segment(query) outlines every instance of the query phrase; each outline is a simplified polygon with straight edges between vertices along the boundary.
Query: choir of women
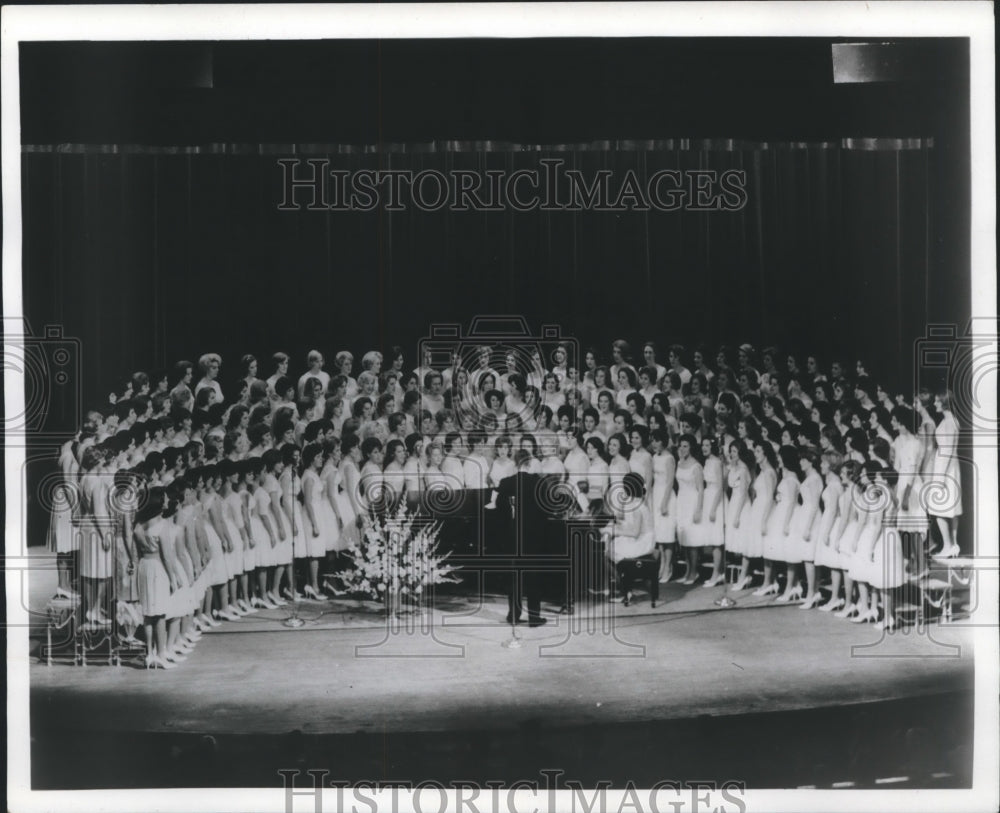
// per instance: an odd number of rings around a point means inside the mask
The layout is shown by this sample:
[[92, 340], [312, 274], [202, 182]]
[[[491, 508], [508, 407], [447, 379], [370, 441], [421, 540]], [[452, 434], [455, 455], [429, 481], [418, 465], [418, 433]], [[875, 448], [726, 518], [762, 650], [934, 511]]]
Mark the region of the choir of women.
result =
[[448, 371], [434, 370], [427, 355], [411, 373], [398, 346], [385, 373], [379, 352], [365, 352], [357, 380], [351, 377], [354, 355], [337, 351], [334, 375], [326, 373], [321, 351], [308, 352], [296, 377], [287, 353], [271, 355], [272, 377], [261, 381], [256, 357], [243, 356], [228, 387], [223, 359], [214, 353], [174, 364], [171, 371], [131, 374], [106, 408], [89, 410], [80, 433], [61, 450], [59, 483], [53, 490], [48, 543], [58, 562], [58, 597], [81, 600], [84, 622], [102, 627], [115, 614], [124, 640], [144, 628], [147, 666], [170, 668], [183, 661], [206, 629], [291, 602], [326, 599], [344, 549], [361, 542], [367, 516], [402, 505], [420, 511], [433, 491], [462, 489], [486, 495], [515, 472], [514, 452], [529, 454], [528, 470], [559, 479], [576, 498], [571, 503], [603, 529], [609, 520], [639, 531], [606, 539], [642, 539], [642, 544], [609, 544], [607, 554], [616, 564], [633, 554], [658, 558], [660, 581], [721, 586], [728, 560], [736, 575], [729, 589], [892, 628], [895, 588], [926, 575], [926, 555], [955, 556], [962, 501], [952, 392], [922, 393], [911, 403], [871, 381], [862, 365], [833, 361], [825, 372], [814, 355], [784, 357], [767, 347], [758, 373], [753, 347], [687, 350], [671, 344], [661, 366], [654, 342], [642, 344], [641, 363], [633, 367], [629, 342], [618, 340], [609, 348], [609, 364], [589, 348], [579, 369], [563, 344], [547, 358], [536, 350], [521, 370], [511, 348], [479, 348], [474, 371], [462, 368], [458, 352]]

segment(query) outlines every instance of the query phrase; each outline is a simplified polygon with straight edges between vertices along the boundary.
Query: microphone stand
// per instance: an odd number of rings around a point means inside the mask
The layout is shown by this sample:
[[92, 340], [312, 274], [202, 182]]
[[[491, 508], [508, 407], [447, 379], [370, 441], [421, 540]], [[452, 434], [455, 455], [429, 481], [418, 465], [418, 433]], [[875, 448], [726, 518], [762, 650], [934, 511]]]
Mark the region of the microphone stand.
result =
[[737, 601], [729, 595], [728, 566], [726, 560], [728, 552], [725, 543], [725, 521], [724, 523], [724, 538], [723, 555], [724, 577], [723, 583], [724, 585], [724, 592], [723, 596], [715, 600], [714, 604], [719, 607], [724, 609], [736, 606]]
[[[291, 596], [292, 599], [290, 613], [292, 614], [282, 622], [283, 626], [291, 628], [299, 628], [305, 625], [305, 621], [299, 617], [300, 607], [299, 603], [295, 598], [297, 590]], [[296, 500], [295, 489], [295, 485], [296, 473], [293, 468], [291, 479], [291, 519], [293, 559], [288, 568], [294, 568], [294, 542], [296, 534], [296, 528], [294, 502]], [[288, 578], [289, 584], [294, 584], [294, 579]], [[288, 574], [291, 576], [291, 569]]]

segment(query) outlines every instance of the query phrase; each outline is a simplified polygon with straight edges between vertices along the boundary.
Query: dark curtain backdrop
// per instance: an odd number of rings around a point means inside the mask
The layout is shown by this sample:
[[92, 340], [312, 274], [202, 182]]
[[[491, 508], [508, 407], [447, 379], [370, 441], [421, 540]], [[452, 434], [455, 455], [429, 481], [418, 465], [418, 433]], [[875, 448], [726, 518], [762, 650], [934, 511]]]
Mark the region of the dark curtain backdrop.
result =
[[[891, 385], [909, 388], [913, 340], [934, 317], [941, 275], [931, 273], [932, 147], [925, 141], [854, 141], [799, 144], [675, 141], [531, 147], [491, 142], [384, 146], [380, 149], [335, 145], [232, 145], [201, 148], [25, 147], [23, 158], [24, 307], [34, 327], [56, 322], [82, 342], [84, 397], [101, 400], [123, 374], [214, 351], [223, 355], [223, 389], [236, 380], [238, 356], [249, 351], [262, 359], [278, 348], [293, 354], [302, 369], [307, 349], [362, 351], [397, 343], [410, 350], [434, 322], [468, 322], [479, 313], [523, 314], [531, 325], [559, 323], [564, 332], [603, 349], [615, 338], [715, 344], [744, 342], [867, 360], [871, 371]], [[600, 169], [611, 169], [614, 188], [631, 168], [642, 181], [658, 169], [743, 169], [749, 202], [737, 212], [420, 212], [279, 211], [283, 174], [277, 160], [293, 156], [329, 158], [331, 169], [539, 170], [541, 158], [560, 158], [589, 178]]]

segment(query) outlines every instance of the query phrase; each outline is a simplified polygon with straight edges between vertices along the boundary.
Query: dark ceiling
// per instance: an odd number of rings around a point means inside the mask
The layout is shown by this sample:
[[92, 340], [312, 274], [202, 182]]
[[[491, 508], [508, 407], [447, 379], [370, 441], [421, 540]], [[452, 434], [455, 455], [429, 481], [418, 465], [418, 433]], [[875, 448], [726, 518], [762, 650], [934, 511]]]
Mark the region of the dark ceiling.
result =
[[389, 143], [438, 139], [492, 139], [531, 143], [576, 142], [604, 138], [725, 137], [782, 140], [809, 140], [856, 136], [930, 136], [968, 141], [968, 43], [965, 39], [909, 40], [892, 45], [904, 81], [834, 84], [830, 39], [637, 39], [429, 40], [172, 43], [21, 43], [20, 48], [22, 142], [26, 144], [87, 143], [196, 144], [206, 143], [309, 142]]

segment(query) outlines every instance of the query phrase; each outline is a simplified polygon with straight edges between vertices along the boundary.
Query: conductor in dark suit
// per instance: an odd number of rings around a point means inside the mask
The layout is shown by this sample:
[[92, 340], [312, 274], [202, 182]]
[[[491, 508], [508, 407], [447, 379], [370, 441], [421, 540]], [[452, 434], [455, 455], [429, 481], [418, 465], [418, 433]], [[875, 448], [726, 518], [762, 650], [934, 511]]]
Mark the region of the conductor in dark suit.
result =
[[502, 512], [505, 528], [503, 554], [511, 557], [512, 572], [508, 585], [509, 610], [506, 623], [521, 623], [522, 599], [527, 603], [529, 627], [544, 625], [547, 620], [540, 615], [541, 574], [525, 559], [545, 553], [549, 521], [549, 516], [540, 503], [540, 475], [529, 473], [530, 453], [520, 449], [515, 455], [518, 472], [501, 481], [497, 490], [496, 510]]

